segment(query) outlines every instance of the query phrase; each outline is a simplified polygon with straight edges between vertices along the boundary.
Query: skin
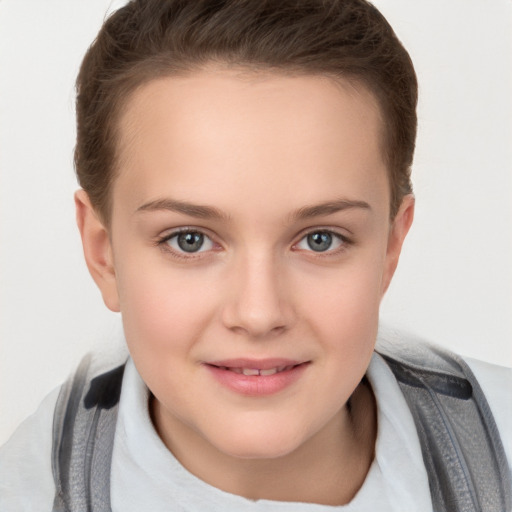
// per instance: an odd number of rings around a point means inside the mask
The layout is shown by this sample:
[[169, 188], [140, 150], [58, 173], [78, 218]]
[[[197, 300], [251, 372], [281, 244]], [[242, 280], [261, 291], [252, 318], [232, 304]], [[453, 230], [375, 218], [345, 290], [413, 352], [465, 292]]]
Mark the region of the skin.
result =
[[[119, 173], [112, 190], [113, 212], [109, 230], [101, 223], [83, 190], [76, 193], [77, 218], [88, 266], [109, 308], [122, 314], [127, 344], [139, 372], [154, 396], [150, 405], [154, 425], [164, 443], [188, 470], [217, 488], [246, 497], [340, 505], [349, 502], [361, 486], [372, 462], [376, 435], [375, 403], [370, 386], [361, 382], [374, 349], [380, 303], [395, 270], [402, 245], [413, 218], [413, 196], [406, 196], [395, 219], [389, 217], [390, 192], [381, 147], [382, 122], [376, 99], [363, 87], [318, 76], [290, 76], [268, 72], [250, 72], [213, 66], [184, 76], [153, 80], [133, 94], [120, 120]], [[282, 391], [266, 396], [244, 396], [222, 386], [205, 366], [205, 362], [239, 357], [260, 359], [278, 357], [308, 362], [299, 379]], [[208, 236], [199, 253], [185, 253], [179, 246], [174, 232], [182, 227]], [[332, 245], [321, 253], [309, 247], [308, 233], [332, 232]]]

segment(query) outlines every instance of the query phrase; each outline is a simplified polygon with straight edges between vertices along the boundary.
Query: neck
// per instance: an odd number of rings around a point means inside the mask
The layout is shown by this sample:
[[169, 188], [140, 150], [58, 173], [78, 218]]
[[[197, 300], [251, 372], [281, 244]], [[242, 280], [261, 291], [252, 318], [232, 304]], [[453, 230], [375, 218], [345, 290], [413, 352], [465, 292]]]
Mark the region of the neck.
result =
[[[189, 432], [185, 435], [172, 431], [157, 428], [160, 437], [184, 467], [193, 474], [207, 483], [224, 491], [254, 500], [259, 499], [294, 502], [305, 502], [329, 505], [342, 505], [350, 502], [361, 487], [373, 460], [376, 435], [376, 407], [370, 386], [364, 381], [356, 389], [347, 405], [320, 431], [294, 451], [284, 456], [270, 459], [243, 459], [228, 455], [218, 450], [197, 434]], [[154, 425], [160, 425], [158, 407], [153, 403], [152, 409]], [[181, 438], [179, 443], [174, 442], [177, 437]]]

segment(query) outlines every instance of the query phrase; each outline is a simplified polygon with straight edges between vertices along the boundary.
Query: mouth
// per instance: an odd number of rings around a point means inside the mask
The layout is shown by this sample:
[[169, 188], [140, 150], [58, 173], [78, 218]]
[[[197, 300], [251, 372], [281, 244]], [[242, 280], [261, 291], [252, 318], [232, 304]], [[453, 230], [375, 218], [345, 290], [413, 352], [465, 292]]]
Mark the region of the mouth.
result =
[[254, 396], [270, 395], [279, 392], [292, 385], [300, 378], [311, 361], [302, 361], [279, 359], [255, 360], [238, 359], [203, 363], [218, 382], [232, 391], [245, 395]]
[[295, 367], [305, 363], [300, 363], [298, 364], [287, 365], [268, 368], [242, 367], [234, 367], [214, 365], [209, 365], [215, 367], [221, 370], [234, 372], [234, 373], [247, 376], [270, 376], [279, 373], [291, 370]]

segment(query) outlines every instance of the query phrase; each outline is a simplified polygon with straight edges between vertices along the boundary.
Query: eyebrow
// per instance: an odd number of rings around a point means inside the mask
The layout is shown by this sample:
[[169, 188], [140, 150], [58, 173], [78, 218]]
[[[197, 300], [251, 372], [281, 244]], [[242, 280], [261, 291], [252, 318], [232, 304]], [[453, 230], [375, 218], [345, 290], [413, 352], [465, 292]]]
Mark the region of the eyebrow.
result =
[[299, 220], [309, 219], [313, 217], [330, 215], [344, 210], [353, 209], [361, 209], [371, 211], [371, 206], [365, 201], [341, 199], [339, 200], [330, 201], [316, 205], [306, 206], [299, 209], [291, 216]]
[[227, 215], [215, 208], [210, 206], [194, 204], [188, 202], [165, 198], [148, 202], [137, 208], [136, 212], [153, 211], [157, 211], [166, 210], [184, 214], [193, 217], [205, 219], [226, 219]]
[[[221, 220], [230, 217], [216, 208], [210, 206], [194, 204], [187, 202], [166, 198], [154, 200], [144, 204], [137, 208], [136, 212], [155, 211], [167, 210], [184, 214], [195, 218]], [[370, 206], [367, 202], [354, 200], [341, 199], [309, 206], [305, 206], [300, 208], [291, 214], [291, 219], [303, 220], [315, 217], [330, 215], [344, 210], [355, 209], [371, 210]]]

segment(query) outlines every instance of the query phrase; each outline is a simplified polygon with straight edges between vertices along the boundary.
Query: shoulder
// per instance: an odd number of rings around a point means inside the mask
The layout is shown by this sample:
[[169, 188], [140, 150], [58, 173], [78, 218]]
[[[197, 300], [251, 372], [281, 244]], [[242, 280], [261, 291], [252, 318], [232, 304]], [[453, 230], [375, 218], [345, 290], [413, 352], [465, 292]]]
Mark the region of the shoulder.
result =
[[55, 491], [51, 463], [53, 414], [61, 388], [56, 388], [42, 402], [36, 412], [25, 420], [18, 428], [7, 442], [0, 449], [0, 510], [7, 512], [14, 511], [51, 510]]
[[380, 330], [376, 350], [383, 355], [387, 362], [393, 369], [397, 379], [413, 386], [416, 384], [409, 380], [409, 375], [418, 376], [434, 390], [450, 396], [457, 396], [464, 399], [474, 396], [488, 405], [501, 439], [509, 467], [512, 467], [512, 369], [468, 358], [452, 353], [448, 350], [410, 334], [385, 327]]
[[464, 359], [474, 374], [486, 398], [493, 415], [502, 440], [509, 464], [512, 468], [512, 368], [504, 367], [484, 362], [469, 358]]
[[52, 447], [54, 442], [56, 410], [65, 409], [70, 397], [72, 385], [80, 375], [80, 368], [87, 368], [84, 376], [85, 398], [99, 403], [104, 407], [112, 406], [108, 402], [116, 392], [122, 375], [118, 368], [126, 361], [127, 353], [125, 349], [114, 352], [108, 352], [86, 357], [67, 382], [55, 389], [45, 398], [36, 411], [21, 424], [7, 442], [0, 449], [0, 508], [1, 512], [52, 510], [55, 497], [55, 487], [52, 463]]

